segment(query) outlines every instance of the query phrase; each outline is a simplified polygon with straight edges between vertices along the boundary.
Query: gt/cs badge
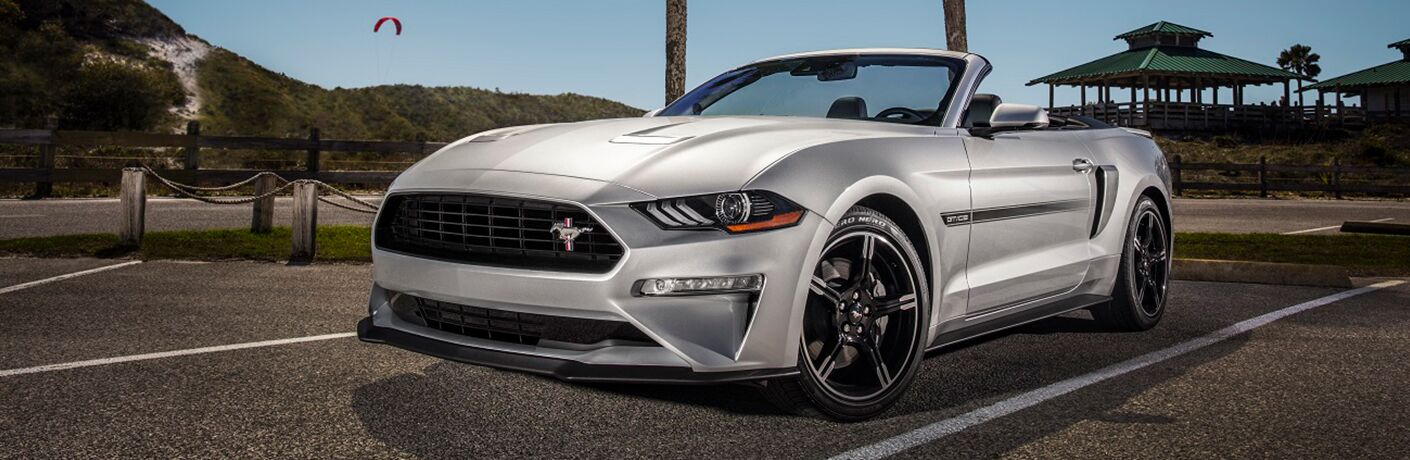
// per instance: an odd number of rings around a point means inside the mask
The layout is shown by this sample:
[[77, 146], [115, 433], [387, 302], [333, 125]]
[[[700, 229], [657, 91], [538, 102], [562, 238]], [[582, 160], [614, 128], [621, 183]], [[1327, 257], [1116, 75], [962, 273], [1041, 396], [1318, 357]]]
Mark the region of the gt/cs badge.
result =
[[564, 218], [562, 222], [554, 223], [549, 232], [563, 242], [564, 246], [564, 250], [570, 252], [574, 251], [574, 241], [581, 235], [592, 231], [593, 227], [588, 226], [580, 227], [573, 227], [573, 222], [572, 218]]

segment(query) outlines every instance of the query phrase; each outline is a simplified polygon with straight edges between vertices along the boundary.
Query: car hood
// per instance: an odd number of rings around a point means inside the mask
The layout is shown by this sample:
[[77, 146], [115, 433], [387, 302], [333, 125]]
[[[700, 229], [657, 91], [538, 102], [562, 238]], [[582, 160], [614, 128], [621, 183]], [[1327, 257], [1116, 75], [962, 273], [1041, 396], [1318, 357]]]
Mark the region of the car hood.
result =
[[814, 145], [864, 137], [934, 135], [931, 127], [863, 121], [791, 117], [742, 116], [738, 117], [651, 117], [526, 126], [487, 131], [450, 144], [406, 171], [392, 188], [463, 189], [533, 194], [584, 202], [643, 199], [709, 193], [739, 189], [755, 176], [785, 156]]

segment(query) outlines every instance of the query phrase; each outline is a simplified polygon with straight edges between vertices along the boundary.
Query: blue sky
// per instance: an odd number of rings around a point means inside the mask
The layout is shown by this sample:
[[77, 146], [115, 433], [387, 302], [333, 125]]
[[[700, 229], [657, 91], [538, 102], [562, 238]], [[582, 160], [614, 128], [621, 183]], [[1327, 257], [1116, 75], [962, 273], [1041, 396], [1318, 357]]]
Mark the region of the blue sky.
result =
[[[272, 69], [323, 87], [357, 87], [391, 83], [480, 87], [534, 93], [573, 92], [615, 99], [644, 109], [663, 104], [664, 0], [521, 1], [253, 0], [230, 1], [148, 0], [190, 32]], [[1046, 87], [1023, 87], [1030, 79], [1125, 49], [1112, 36], [1163, 19], [1214, 33], [1202, 42], [1204, 48], [1272, 65], [1280, 50], [1294, 43], [1308, 44], [1321, 55], [1324, 78], [1392, 61], [1400, 55], [1385, 44], [1410, 37], [1404, 18], [1410, 18], [1410, 0], [1187, 0], [1179, 2], [1135, 0], [969, 0], [970, 50], [988, 57], [996, 68], [983, 87], [1011, 102], [1046, 103]], [[694, 0], [689, 5], [687, 86], [693, 86], [738, 64], [778, 54], [828, 48], [888, 46], [944, 48], [941, 0], [846, 1], [834, 0]], [[371, 33], [372, 24], [381, 16], [398, 16], [406, 27], [402, 36]], [[1250, 99], [1274, 100], [1282, 88], [1265, 87], [1249, 91]], [[1058, 104], [1077, 100], [1076, 89], [1058, 89]]]

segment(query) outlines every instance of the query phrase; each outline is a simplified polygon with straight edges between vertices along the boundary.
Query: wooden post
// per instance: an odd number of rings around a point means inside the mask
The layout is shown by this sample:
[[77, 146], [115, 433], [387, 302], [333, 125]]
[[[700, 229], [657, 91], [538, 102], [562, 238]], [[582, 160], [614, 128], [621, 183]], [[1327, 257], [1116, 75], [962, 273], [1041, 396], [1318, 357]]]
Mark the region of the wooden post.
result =
[[1341, 163], [1339, 158], [1334, 158], [1333, 163], [1333, 173], [1332, 182], [1335, 199], [1342, 199], [1341, 178]]
[[288, 265], [307, 265], [313, 261], [316, 251], [317, 209], [317, 184], [306, 180], [299, 180], [293, 185], [292, 247]]
[[1321, 90], [1318, 90], [1318, 94], [1317, 103], [1315, 111], [1315, 117], [1319, 124], [1326, 114], [1324, 113], [1325, 107], [1325, 92]]
[[1268, 196], [1268, 190], [1267, 167], [1266, 156], [1260, 155], [1259, 160], [1258, 179], [1259, 183], [1260, 197], [1265, 198]]
[[1172, 171], [1172, 186], [1174, 195], [1181, 196], [1183, 191], [1182, 174], [1182, 158], [1179, 154], [1173, 156], [1173, 164], [1171, 165]]
[[[52, 178], [55, 166], [55, 142], [57, 126], [57, 118], [51, 116], [46, 121], [46, 125], [45, 129], [49, 131], [49, 139], [46, 143], [39, 145], [39, 150], [38, 167], [45, 170], [46, 177]], [[35, 187], [34, 198], [45, 198], [52, 195], [52, 182], [37, 182]]]
[[1107, 84], [1105, 80], [1100, 80], [1096, 86], [1097, 92], [1097, 101], [1098, 107], [1093, 111], [1097, 114], [1097, 118], [1105, 122], [1109, 122], [1107, 114], [1107, 105], [1108, 100], [1106, 96], [1107, 90]]
[[[193, 145], [185, 149], [185, 169], [190, 170], [195, 170], [199, 169], [199, 146], [195, 145], [199, 139], [193, 139]], [[200, 133], [200, 126], [199, 121], [188, 121], [187, 128], [187, 135], [198, 138]]]
[[415, 140], [418, 144], [418, 158], [424, 158], [426, 154], [426, 137], [424, 132], [416, 134]]
[[1337, 123], [1339, 126], [1344, 123], [1345, 105], [1344, 107], [1343, 96], [1339, 86], [1337, 86], [1334, 90], [1336, 94], [1336, 105]]
[[306, 168], [315, 178], [320, 170], [320, 136], [318, 128], [314, 127], [309, 130], [309, 141], [313, 144], [307, 152]]
[[[253, 203], [251, 230], [252, 233], [262, 234], [271, 232], [273, 225], [273, 216], [275, 204], [275, 196], [269, 196], [264, 198], [256, 199]], [[277, 182], [277, 177], [271, 174], [266, 174], [257, 178], [254, 184], [254, 195], [259, 196], [269, 193], [278, 187]]]
[[130, 247], [139, 247], [143, 238], [145, 224], [145, 210], [146, 198], [145, 171], [140, 168], [123, 168], [121, 177], [120, 204], [121, 209], [119, 233], [119, 245]]
[[1080, 114], [1087, 115], [1086, 111], [1087, 99], [1087, 88], [1085, 84], [1081, 84], [1080, 89], [1081, 87], [1080, 105], [1081, 109], [1079, 112]]
[[1055, 101], [1054, 94], [1055, 94], [1054, 85], [1050, 83], [1048, 85], [1049, 105], [1048, 107], [1050, 111], [1054, 108], [1054, 99]]
[[1143, 101], [1142, 114], [1144, 121], [1144, 125], [1148, 127], [1151, 125], [1150, 114], [1151, 109], [1150, 84], [1150, 80], [1148, 75], [1142, 75], [1142, 81]]
[[1395, 118], [1397, 119], [1401, 118], [1402, 114], [1402, 95], [1398, 86], [1394, 92], [1394, 110]]

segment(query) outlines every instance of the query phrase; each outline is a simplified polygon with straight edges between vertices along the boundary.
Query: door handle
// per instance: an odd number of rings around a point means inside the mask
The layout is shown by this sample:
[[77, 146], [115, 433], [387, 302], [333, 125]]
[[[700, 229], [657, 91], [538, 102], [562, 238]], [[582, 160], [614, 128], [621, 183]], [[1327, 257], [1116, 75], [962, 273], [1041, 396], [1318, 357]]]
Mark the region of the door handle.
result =
[[1072, 166], [1075, 171], [1084, 172], [1090, 171], [1094, 166], [1093, 162], [1090, 159], [1082, 158], [1073, 159]]

